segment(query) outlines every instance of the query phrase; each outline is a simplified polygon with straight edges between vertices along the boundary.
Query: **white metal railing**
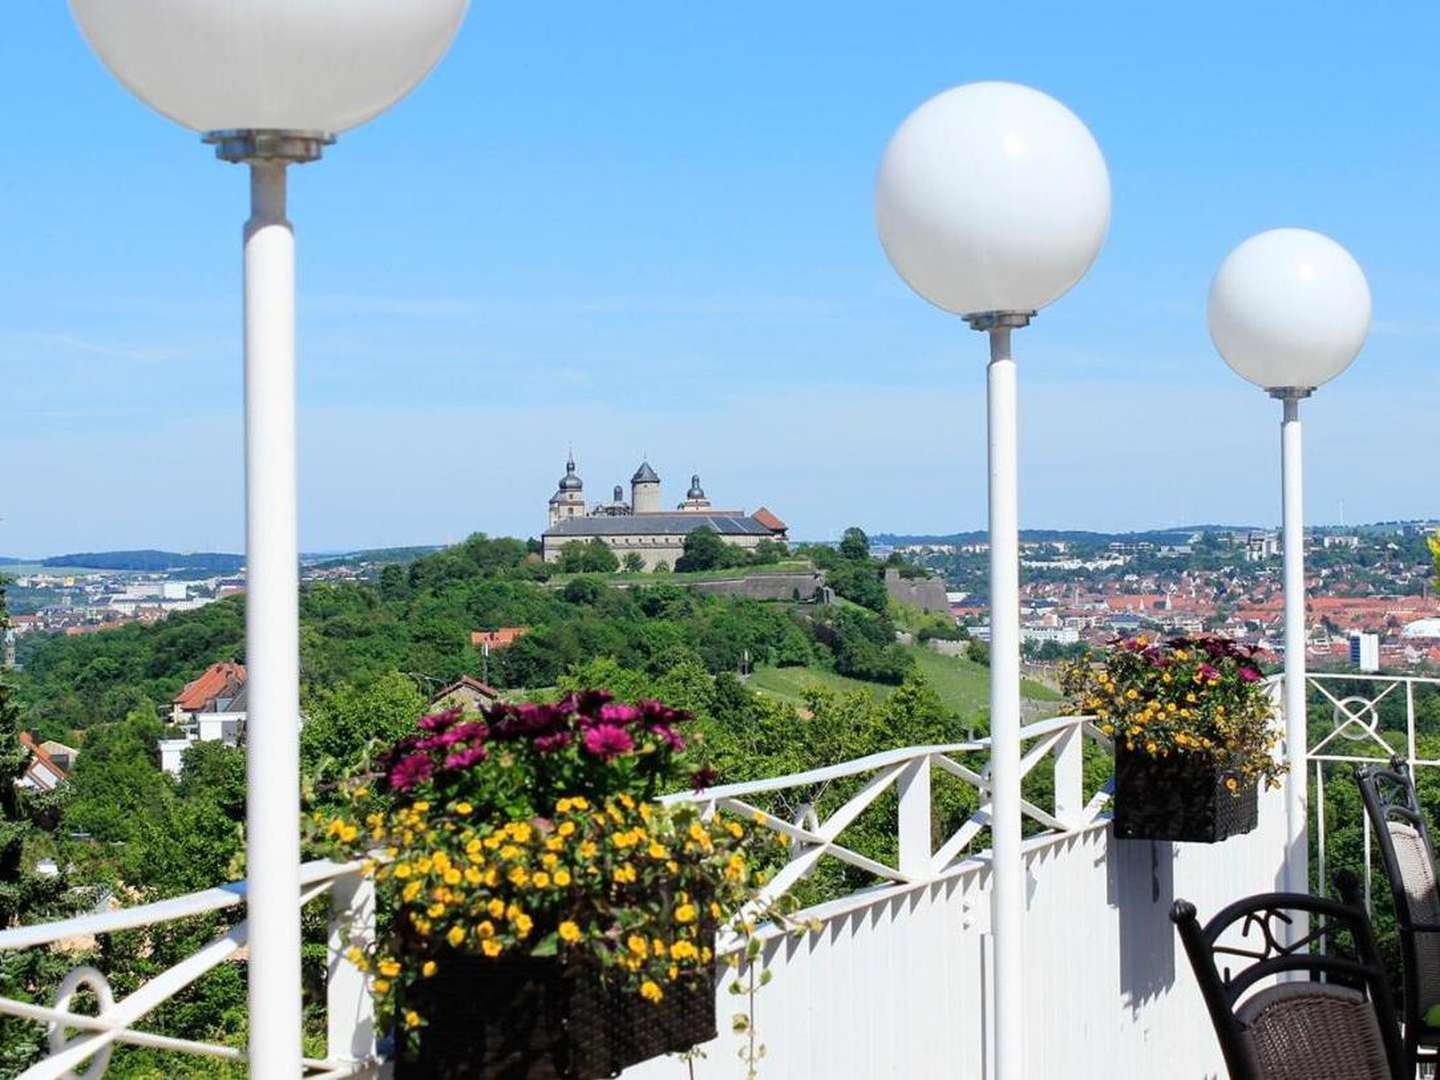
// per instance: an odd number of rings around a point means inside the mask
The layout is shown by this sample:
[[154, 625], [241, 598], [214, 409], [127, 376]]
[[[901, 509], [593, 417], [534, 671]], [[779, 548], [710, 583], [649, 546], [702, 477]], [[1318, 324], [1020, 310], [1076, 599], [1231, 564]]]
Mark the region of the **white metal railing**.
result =
[[[791, 848], [789, 861], [764, 888], [757, 905], [764, 907], [780, 899], [814, 871], [822, 859], [833, 859], [876, 876], [880, 883], [822, 905], [827, 919], [875, 902], [889, 892], [899, 892], [943, 879], [986, 859], [989, 853], [972, 851], [975, 839], [989, 826], [991, 815], [989, 765], [974, 769], [957, 758], [989, 750], [989, 738], [969, 742], [904, 748], [790, 775], [722, 786], [665, 797], [664, 803], [691, 802], [709, 814], [722, 809], [750, 819], [783, 837]], [[1114, 783], [1108, 782], [1087, 801], [1083, 797], [1082, 739], [1089, 738], [1109, 750], [1112, 742], [1085, 716], [1065, 716], [1038, 721], [1022, 727], [1022, 779], [1048, 760], [1053, 766], [1054, 796], [1053, 811], [1022, 799], [1022, 814], [1044, 828], [1024, 841], [1024, 849], [1031, 852], [1108, 821], [1103, 815]], [[845, 830], [891, 788], [898, 793], [896, 866], [890, 866], [857, 852], [843, 842]], [[937, 769], [972, 786], [980, 797], [979, 807], [935, 849], [933, 845], [932, 771]], [[822, 821], [815, 807], [826, 785], [844, 779], [865, 780], [859, 789]], [[788, 803], [790, 820], [758, 804], [781, 792], [799, 796]]]
[[[1317, 889], [1323, 894], [1329, 890], [1326, 792], [1327, 766], [1347, 766], [1385, 761], [1396, 755], [1407, 761], [1411, 769], [1440, 767], [1440, 759], [1421, 757], [1417, 752], [1416, 723], [1416, 690], [1432, 689], [1440, 693], [1440, 678], [1347, 673], [1312, 673], [1307, 676], [1307, 690], [1314, 690], [1332, 709], [1333, 727], [1307, 748], [1307, 765], [1312, 768], [1317, 862]], [[1362, 812], [1364, 867], [1364, 895], [1368, 906], [1371, 896], [1372, 827], [1368, 816]], [[1383, 727], [1380, 706], [1386, 701], [1403, 701], [1404, 729]], [[1344, 782], [1353, 783], [1347, 774]]]
[[[116, 1042], [232, 1061], [245, 1060], [243, 1049], [154, 1034], [135, 1027], [146, 1015], [216, 966], [235, 957], [247, 944], [247, 924], [243, 921], [118, 1002], [103, 974], [91, 966], [77, 967], [65, 976], [50, 1007], [0, 997], [0, 1012], [48, 1025], [49, 1055], [21, 1075], [21, 1080], [97, 1080], [104, 1075]], [[340, 864], [322, 860], [302, 865], [300, 906], [329, 892], [331, 912], [327, 970], [327, 1057], [304, 1060], [308, 1080], [374, 1076], [377, 1068], [373, 1011], [364, 974], [345, 959], [346, 935], [361, 943], [374, 932], [373, 885], [363, 877], [361, 863]], [[245, 902], [247, 882], [241, 881], [145, 905], [0, 931], [0, 951], [44, 947], [69, 939], [141, 928], [229, 909]], [[84, 988], [100, 1003], [97, 1015], [74, 1012], [71, 1001]], [[67, 1036], [68, 1029], [79, 1029], [74, 1039]]]
[[[668, 796], [666, 802], [694, 802], [710, 814], [719, 809], [740, 814], [787, 838], [790, 860], [768, 884], [759, 902], [764, 905], [783, 897], [828, 858], [872, 874], [879, 883], [811, 910], [829, 920], [892, 895], [978, 869], [989, 855], [973, 848], [991, 820], [989, 766], [966, 764], [968, 755], [988, 755], [989, 739], [899, 749], [795, 774]], [[155, 1034], [137, 1027], [150, 1012], [216, 966], [235, 957], [246, 946], [247, 924], [243, 921], [118, 1002], [102, 972], [84, 965], [68, 973], [49, 1007], [0, 997], [0, 1012], [48, 1025], [50, 1055], [23, 1074], [24, 1080], [99, 1080], [117, 1043], [236, 1061], [246, 1059], [242, 1049]], [[331, 925], [327, 978], [328, 1034], [326, 1058], [305, 1060], [309, 1079], [376, 1076], [374, 1018], [365, 976], [344, 958], [346, 929], [352, 942], [374, 934], [373, 886], [363, 878], [362, 865], [317, 861], [302, 865], [300, 905], [330, 893]], [[1108, 747], [1110, 742], [1085, 716], [1046, 719], [1022, 727], [1022, 778], [1047, 763], [1053, 770], [1053, 804], [1049, 809], [1023, 799], [1021, 812], [1042, 829], [1024, 841], [1029, 853], [1106, 824], [1109, 782], [1086, 801], [1083, 791], [1083, 739]], [[146, 905], [0, 931], [0, 950], [48, 947], [65, 940], [145, 927], [233, 908], [246, 902], [246, 883], [241, 881]], [[899, 798], [896, 825], [898, 855], [894, 867], [847, 847], [845, 831], [892, 788]], [[953, 832], [935, 847], [932, 781], [934, 769], [971, 786], [980, 804]], [[849, 780], [861, 786], [822, 820], [816, 808], [828, 784]], [[84, 989], [100, 1003], [95, 1016], [74, 1011], [71, 1001]], [[789, 795], [790, 820], [759, 804]]]

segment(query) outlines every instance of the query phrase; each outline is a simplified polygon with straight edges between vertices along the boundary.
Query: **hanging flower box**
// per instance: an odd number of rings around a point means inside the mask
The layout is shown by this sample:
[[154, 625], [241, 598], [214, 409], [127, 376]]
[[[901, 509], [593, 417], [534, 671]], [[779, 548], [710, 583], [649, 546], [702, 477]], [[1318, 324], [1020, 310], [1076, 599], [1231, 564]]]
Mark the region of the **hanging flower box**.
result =
[[1213, 843], [1254, 830], [1258, 821], [1258, 789], [1253, 781], [1232, 792], [1226, 784], [1227, 778], [1208, 756], [1186, 753], [1157, 757], [1130, 748], [1122, 741], [1116, 746], [1113, 827], [1117, 838]]
[[710, 972], [701, 972], [669, 986], [662, 1001], [653, 1004], [616, 982], [604, 983], [593, 970], [569, 968], [557, 960], [529, 958], [490, 960], [472, 957], [457, 960], [415, 988], [407, 999], [428, 1021], [396, 1067], [397, 1080], [581, 1080], [615, 1076], [623, 1069], [654, 1057], [685, 1050], [716, 1037], [715, 991]]
[[1259, 785], [1277, 786], [1285, 767], [1275, 756], [1280, 734], [1253, 650], [1217, 636], [1193, 636], [1153, 642], [1143, 637], [1114, 641], [1100, 663], [1082, 662], [1068, 667], [1062, 675], [1062, 685], [1077, 712], [1094, 716], [1099, 729], [1114, 742], [1115, 753], [1113, 820], [1117, 838], [1214, 843], [1257, 827]]
[[398, 1077], [526, 1080], [607, 1078], [640, 1061], [692, 1047], [715, 1036], [715, 937], [718, 928], [756, 898], [763, 877], [754, 865], [779, 859], [764, 833], [720, 812], [706, 818], [692, 802], [658, 803], [655, 796], [684, 785], [710, 786], [714, 774], [685, 767], [687, 715], [653, 701], [621, 705], [604, 691], [585, 691], [554, 704], [498, 705], [477, 716], [452, 711], [429, 716], [339, 792], [339, 806], [310, 816], [314, 838], [338, 858], [364, 858], [375, 887], [382, 931], [378, 942], [353, 941], [345, 955], [370, 976], [380, 1024], [395, 1033]]

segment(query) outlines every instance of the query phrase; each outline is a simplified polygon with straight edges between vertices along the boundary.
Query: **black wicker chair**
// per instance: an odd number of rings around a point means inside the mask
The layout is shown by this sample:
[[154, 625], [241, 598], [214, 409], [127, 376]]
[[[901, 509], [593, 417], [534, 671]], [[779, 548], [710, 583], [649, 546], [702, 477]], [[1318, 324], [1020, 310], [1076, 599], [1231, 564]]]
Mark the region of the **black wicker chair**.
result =
[[1420, 1060], [1434, 1060], [1440, 1047], [1440, 1025], [1426, 1023], [1427, 1014], [1440, 1005], [1440, 890], [1437, 886], [1434, 850], [1425, 819], [1421, 813], [1409, 767], [1403, 759], [1393, 758], [1387, 767], [1379, 765], [1358, 766], [1355, 773], [1365, 807], [1378, 843], [1393, 897], [1403, 965], [1401, 1015], [1406, 1056], [1412, 1067]]
[[[1201, 989], [1232, 1080], [1397, 1080], [1409, 1076], [1386, 975], [1379, 959], [1370, 925], [1362, 908], [1301, 894], [1275, 893], [1249, 897], [1228, 906], [1201, 928], [1193, 904], [1178, 899], [1170, 911]], [[1288, 926], [1308, 923], [1309, 931], [1291, 945], [1284, 942]], [[1272, 978], [1289, 974], [1289, 982]]]

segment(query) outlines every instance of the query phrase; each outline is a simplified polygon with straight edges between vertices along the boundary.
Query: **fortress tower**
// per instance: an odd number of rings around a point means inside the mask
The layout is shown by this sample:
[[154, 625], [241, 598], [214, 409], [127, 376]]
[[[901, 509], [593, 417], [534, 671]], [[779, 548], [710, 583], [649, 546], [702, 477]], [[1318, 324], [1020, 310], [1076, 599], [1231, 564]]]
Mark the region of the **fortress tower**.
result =
[[631, 479], [631, 501], [632, 513], [636, 514], [661, 512], [661, 480], [647, 461], [643, 461]]
[[565, 476], [560, 480], [557, 491], [549, 501], [549, 523], [551, 527], [562, 521], [572, 517], [584, 516], [586, 510], [583, 489], [583, 483], [576, 473], [576, 466], [572, 451], [567, 460]]

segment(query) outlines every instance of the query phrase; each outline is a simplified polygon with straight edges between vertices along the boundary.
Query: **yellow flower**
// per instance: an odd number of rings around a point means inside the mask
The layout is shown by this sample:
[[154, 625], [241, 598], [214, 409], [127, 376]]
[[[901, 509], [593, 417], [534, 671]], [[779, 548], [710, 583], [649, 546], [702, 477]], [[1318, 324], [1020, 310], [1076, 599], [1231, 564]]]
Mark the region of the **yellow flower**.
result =
[[531, 836], [532, 830], [529, 824], [522, 822], [512, 822], [507, 826], [507, 830], [512, 839], [521, 844], [528, 842]]
[[454, 809], [456, 813], [462, 816], [467, 816], [473, 812], [473, 807], [470, 803], [462, 801], [454, 805]]
[[434, 975], [437, 969], [437, 965], [435, 961], [431, 960], [427, 960], [422, 966], [421, 971], [422, 977], [428, 978]]
[[493, 918], [498, 918], [502, 917], [505, 911], [505, 905], [503, 901], [498, 898], [490, 899], [487, 908], [488, 914]]
[[573, 943], [577, 941], [582, 937], [582, 933], [578, 925], [572, 921], [566, 920], [559, 925], [558, 932], [560, 939], [568, 943]]
[[587, 860], [591, 859], [596, 855], [598, 848], [594, 841], [586, 840], [579, 847], [579, 854], [582, 859]]
[[556, 812], [560, 814], [570, 813], [572, 805], [572, 800], [568, 798], [561, 798], [556, 805]]
[[411, 867], [405, 863], [400, 863], [395, 866], [393, 871], [395, 877], [402, 880], [411, 876], [412, 872]]
[[472, 885], [480, 884], [482, 876], [479, 870], [472, 866], [466, 869], [464, 873], [465, 881]]
[[513, 917], [512, 924], [518, 937], [524, 938], [529, 935], [533, 926], [533, 921], [529, 915], [521, 913]]
[[744, 833], [744, 828], [737, 822], [731, 821], [726, 824], [726, 828], [734, 838], [738, 839], [743, 837]]
[[464, 941], [466, 936], [464, 928], [459, 926], [454, 926], [448, 932], [446, 936], [447, 940], [452, 947], [459, 947]]
[[668, 852], [663, 846], [656, 842], [652, 842], [647, 849], [647, 854], [653, 859], [664, 859], [668, 857]]
[[572, 878], [568, 870], [561, 868], [555, 871], [553, 877], [553, 882], [556, 887], [567, 887], [571, 882]]
[[485, 920], [478, 924], [475, 928], [475, 934], [483, 940], [494, 937], [495, 933], [495, 928], [492, 922]]
[[697, 913], [695, 906], [689, 903], [685, 903], [676, 908], [674, 915], [675, 919], [678, 923], [685, 924], [691, 923], [696, 919]]
[[697, 947], [691, 942], [682, 940], [675, 943], [671, 949], [671, 955], [675, 960], [684, 961], [696, 958], [699, 954]]
[[566, 821], [561, 823], [557, 830], [558, 834], [563, 837], [568, 837], [574, 833], [576, 827], [574, 822]]
[[637, 934], [633, 934], [628, 937], [626, 944], [629, 950], [637, 956], [643, 957], [648, 954], [648, 944], [646, 940], [643, 936]]
[[549, 887], [551, 879], [549, 874], [544, 871], [537, 871], [530, 880], [535, 888], [541, 889]]
[[515, 867], [508, 874], [508, 880], [514, 885], [518, 887], [522, 887], [526, 885], [529, 878], [528, 872], [522, 867]]
[[462, 879], [462, 874], [458, 869], [452, 866], [444, 872], [444, 881], [449, 885], [458, 885]]
[[634, 883], [637, 879], [637, 873], [634, 867], [628, 863], [624, 863], [614, 873], [614, 880], [619, 883]]
[[404, 1014], [404, 1023], [406, 1027], [412, 1029], [419, 1026], [423, 1022], [420, 1016], [415, 1010], [406, 1010]]
[[391, 985], [389, 981], [382, 979], [376, 979], [373, 984], [374, 991], [378, 994], [384, 994], [388, 992]]
[[658, 1003], [664, 998], [664, 992], [653, 980], [647, 980], [641, 984], [640, 992], [642, 997], [653, 1003]]
[[380, 962], [377, 967], [380, 974], [388, 978], [392, 978], [400, 974], [401, 966], [398, 962], [392, 959], [388, 959]]
[[588, 801], [582, 797], [572, 797], [571, 802], [572, 809], [579, 811], [589, 810]]
[[481, 949], [484, 955], [491, 958], [498, 956], [503, 950], [501, 943], [493, 939], [486, 939], [481, 944]]
[[413, 806], [414, 811], [418, 814], [423, 814], [429, 810], [430, 806], [429, 802], [421, 800], [415, 803]]
[[1226, 789], [1233, 793], [1238, 790], [1238, 781], [1233, 777], [1227, 777], [1225, 783]]

